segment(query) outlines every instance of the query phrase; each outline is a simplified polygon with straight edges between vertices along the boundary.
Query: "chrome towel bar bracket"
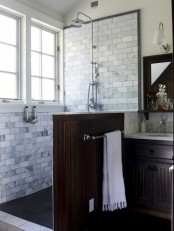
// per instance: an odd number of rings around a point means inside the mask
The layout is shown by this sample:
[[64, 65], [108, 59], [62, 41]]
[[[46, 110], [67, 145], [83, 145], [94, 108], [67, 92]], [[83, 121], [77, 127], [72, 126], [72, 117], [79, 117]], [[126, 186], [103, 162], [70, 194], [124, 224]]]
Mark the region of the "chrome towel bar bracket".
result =
[[85, 134], [84, 137], [84, 141], [93, 140], [102, 138], [106, 137], [104, 135], [98, 136], [92, 136]]
[[[95, 136], [91, 136], [87, 134], [84, 134], [83, 140], [85, 141], [94, 140], [102, 138], [106, 138], [105, 135]], [[124, 133], [124, 131], [123, 131], [120, 133]], [[116, 131], [118, 131], [117, 129]]]

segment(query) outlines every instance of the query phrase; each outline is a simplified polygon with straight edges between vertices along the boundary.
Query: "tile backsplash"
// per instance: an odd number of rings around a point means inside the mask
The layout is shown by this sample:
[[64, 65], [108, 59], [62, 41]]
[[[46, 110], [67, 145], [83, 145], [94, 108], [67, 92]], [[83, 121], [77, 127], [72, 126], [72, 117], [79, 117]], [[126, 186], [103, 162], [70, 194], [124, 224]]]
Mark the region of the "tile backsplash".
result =
[[52, 185], [52, 117], [47, 113], [38, 113], [38, 117], [39, 121], [35, 124], [26, 123], [24, 120], [24, 113], [1, 113], [0, 116], [0, 203], [12, 200], [35, 192]]
[[147, 121], [145, 118], [144, 113], [132, 112], [125, 112], [125, 121], [124, 123], [125, 135], [130, 134], [141, 132], [141, 121], [143, 120], [145, 121], [146, 131], [147, 132], [157, 133], [164, 132], [164, 131], [162, 128], [161, 130], [160, 123], [161, 119], [163, 119], [165, 120], [165, 132], [168, 133], [173, 133], [173, 128], [174, 130], [173, 123], [173, 113], [171, 112], [167, 112], [149, 113], [149, 118]]
[[125, 135], [139, 132], [139, 130], [140, 116], [138, 112], [125, 112], [124, 115], [124, 133]]

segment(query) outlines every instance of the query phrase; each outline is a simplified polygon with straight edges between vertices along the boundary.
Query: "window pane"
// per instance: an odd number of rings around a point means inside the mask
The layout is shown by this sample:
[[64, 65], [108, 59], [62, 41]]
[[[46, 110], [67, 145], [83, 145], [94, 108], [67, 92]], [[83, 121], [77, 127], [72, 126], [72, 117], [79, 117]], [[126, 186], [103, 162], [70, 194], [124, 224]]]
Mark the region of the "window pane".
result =
[[32, 84], [31, 82], [32, 86], [32, 94], [31, 92], [32, 96], [32, 99], [35, 100], [41, 100], [41, 93], [40, 84], [41, 86], [40, 81], [41, 81], [40, 78], [38, 78], [32, 77]]
[[0, 98], [6, 98], [17, 99], [17, 79], [16, 75], [12, 74], [2, 73], [0, 73]]
[[55, 72], [54, 62], [54, 58], [46, 55], [43, 55], [42, 58], [42, 76], [49, 78], [54, 78]]
[[54, 80], [42, 79], [42, 99], [45, 100], [54, 100], [55, 98], [55, 89], [54, 84], [55, 84]]
[[31, 74], [36, 76], [40, 76], [41, 74], [41, 55], [35, 52], [31, 52]]
[[16, 72], [16, 48], [8, 45], [0, 44], [0, 69], [1, 71]]
[[46, 31], [42, 31], [42, 52], [47, 54], [54, 55], [54, 51], [55, 47], [54, 42], [55, 44], [54, 38], [54, 34], [51, 33]]
[[31, 29], [31, 49], [35, 51], [41, 51], [41, 30], [38, 28], [32, 26]]
[[31, 84], [32, 90], [31, 89], [32, 95], [32, 99], [35, 100], [42, 100], [51, 101], [55, 100], [55, 75], [56, 75], [55, 71], [56, 57], [55, 53], [56, 37], [56, 32], [49, 31], [43, 27], [38, 25], [33, 24], [31, 28], [31, 66], [32, 86]]
[[5, 16], [1, 14], [0, 17], [0, 42], [3, 42], [11, 44], [16, 45], [16, 35], [17, 25], [17, 21], [15, 19]]

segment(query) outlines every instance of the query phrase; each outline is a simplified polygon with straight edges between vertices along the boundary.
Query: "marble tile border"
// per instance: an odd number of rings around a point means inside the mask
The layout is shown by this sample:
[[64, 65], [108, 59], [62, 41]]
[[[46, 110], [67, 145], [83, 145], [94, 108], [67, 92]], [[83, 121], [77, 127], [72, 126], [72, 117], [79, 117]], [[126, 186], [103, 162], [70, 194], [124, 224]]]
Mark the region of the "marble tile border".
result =
[[1, 211], [0, 212], [0, 230], [3, 231], [53, 231], [53, 230], [43, 226], [30, 222], [20, 218], [14, 216]]

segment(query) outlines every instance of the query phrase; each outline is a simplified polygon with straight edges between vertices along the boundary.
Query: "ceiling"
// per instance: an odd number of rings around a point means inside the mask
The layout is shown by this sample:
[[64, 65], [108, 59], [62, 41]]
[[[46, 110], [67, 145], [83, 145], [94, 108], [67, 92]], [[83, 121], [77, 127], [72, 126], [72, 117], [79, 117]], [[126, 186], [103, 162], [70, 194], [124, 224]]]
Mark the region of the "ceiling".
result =
[[76, 5], [76, 3], [80, 1], [81, 0], [17, 0], [17, 1], [25, 4], [33, 8], [38, 9], [42, 8], [43, 9], [51, 11], [55, 14], [57, 13], [58, 14], [63, 17], [64, 16]]

